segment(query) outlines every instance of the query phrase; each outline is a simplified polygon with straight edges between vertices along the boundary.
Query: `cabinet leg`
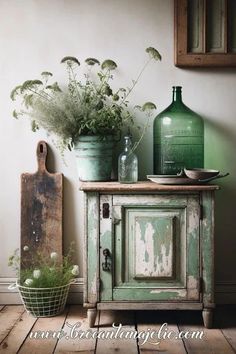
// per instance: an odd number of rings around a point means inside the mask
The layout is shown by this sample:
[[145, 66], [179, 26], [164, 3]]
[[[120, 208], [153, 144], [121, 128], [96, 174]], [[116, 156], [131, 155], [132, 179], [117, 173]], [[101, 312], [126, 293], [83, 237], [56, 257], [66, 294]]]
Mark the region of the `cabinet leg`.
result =
[[205, 308], [204, 310], [203, 308], [202, 314], [204, 326], [207, 328], [212, 328], [213, 324], [213, 309]]
[[88, 309], [87, 312], [87, 316], [89, 327], [94, 327], [97, 313], [97, 309], [95, 308], [90, 308], [92, 309]]

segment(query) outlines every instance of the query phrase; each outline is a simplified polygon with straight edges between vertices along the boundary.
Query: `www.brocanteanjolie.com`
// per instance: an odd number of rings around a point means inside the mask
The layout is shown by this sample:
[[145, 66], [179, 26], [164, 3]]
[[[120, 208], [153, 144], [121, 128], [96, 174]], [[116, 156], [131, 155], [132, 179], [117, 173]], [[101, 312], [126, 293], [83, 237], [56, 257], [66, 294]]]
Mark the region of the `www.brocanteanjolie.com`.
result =
[[166, 340], [195, 339], [202, 339], [204, 335], [204, 331], [192, 331], [188, 330], [182, 331], [177, 332], [169, 328], [167, 323], [163, 323], [157, 331], [151, 328], [147, 328], [146, 330], [140, 331], [124, 327], [121, 323], [117, 326], [114, 322], [112, 325], [112, 329], [108, 330], [96, 329], [97, 328], [92, 329], [84, 330], [80, 328], [82, 324], [81, 322], [77, 322], [73, 325], [66, 321], [66, 326], [68, 327], [68, 331], [65, 327], [59, 331], [46, 330], [42, 331], [31, 331], [29, 338], [33, 339], [46, 339], [53, 338], [71, 340], [97, 339], [106, 340], [122, 339], [127, 340], [129, 339], [138, 340], [139, 345], [143, 345], [148, 342], [154, 345], [158, 345], [162, 340]]

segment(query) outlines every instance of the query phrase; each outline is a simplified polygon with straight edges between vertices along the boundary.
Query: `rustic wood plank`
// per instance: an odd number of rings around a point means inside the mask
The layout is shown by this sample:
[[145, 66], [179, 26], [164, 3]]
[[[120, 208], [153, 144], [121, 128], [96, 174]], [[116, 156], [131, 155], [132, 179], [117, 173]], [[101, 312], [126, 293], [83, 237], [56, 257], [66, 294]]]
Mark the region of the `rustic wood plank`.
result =
[[[42, 352], [45, 354], [52, 354], [57, 343], [58, 339], [57, 337], [53, 337], [53, 332], [58, 333], [63, 327], [68, 309], [65, 309], [61, 315], [53, 317], [47, 318], [38, 318], [38, 319], [30, 332], [27, 336], [25, 341], [20, 349], [18, 353], [21, 354], [42, 354]], [[38, 336], [42, 338], [36, 337], [36, 331]], [[49, 337], [45, 337], [47, 332]], [[44, 335], [44, 338], [41, 336]]]
[[98, 311], [99, 310], [143, 310], [144, 308], [147, 310], [166, 310], [168, 307], [168, 310], [175, 310], [179, 309], [179, 310], [183, 309], [188, 310], [200, 310], [202, 309], [202, 305], [201, 303], [193, 302], [166, 302], [162, 301], [158, 302], [150, 301], [151, 302], [144, 301], [134, 302], [136, 301], [128, 302], [117, 301], [113, 301], [111, 302], [102, 302], [97, 304]]
[[172, 331], [173, 335], [173, 338], [165, 338], [159, 339], [157, 334], [152, 338], [148, 338], [144, 336], [142, 339], [139, 339], [139, 352], [145, 354], [152, 354], [156, 352], [162, 352], [166, 354], [182, 354], [186, 353], [186, 351], [182, 340], [174, 338], [179, 335], [179, 330], [177, 326], [173, 321], [174, 317], [173, 315], [165, 311], [159, 311], [155, 313], [145, 312], [142, 311], [137, 313], [137, 328], [138, 332], [147, 332], [151, 330], [156, 332], [161, 337], [167, 328], [168, 332]]
[[204, 308], [210, 308], [214, 307], [214, 196], [211, 191], [206, 191], [202, 193], [203, 216], [202, 225], [201, 235], [202, 241], [202, 274], [204, 285], [203, 300]]
[[188, 42], [187, 29], [187, 0], [175, 0], [174, 5], [174, 35], [175, 57], [175, 65], [179, 65], [179, 56], [181, 55], [186, 57], [187, 51]]
[[[135, 331], [134, 320], [131, 312], [128, 317], [127, 315], [124, 320], [123, 316], [125, 315], [117, 313], [108, 311], [102, 311], [100, 315], [99, 326], [99, 335], [109, 333], [106, 331], [114, 332], [118, 331], [111, 326], [113, 321], [117, 327], [121, 322], [122, 326], [122, 331], [124, 332], [124, 336], [127, 335], [131, 331]], [[135, 339], [116, 338], [107, 339], [103, 339], [99, 338], [97, 342], [96, 354], [101, 354], [108, 353], [110, 354], [119, 352], [120, 353], [138, 354], [138, 350], [137, 343]], [[127, 324], [125, 323], [133, 323], [133, 325]], [[115, 317], [120, 316], [122, 317]]]
[[17, 353], [17, 352], [21, 346], [28, 334], [37, 319], [33, 317], [26, 312], [24, 312], [22, 316], [17, 320], [12, 329], [2, 342], [0, 346], [0, 352], [6, 354], [8, 354]]
[[186, 314], [183, 313], [181, 317], [179, 313], [178, 317], [179, 329], [180, 331], [189, 332], [203, 331], [202, 339], [198, 339], [194, 338], [183, 339], [188, 354], [202, 353], [207, 354], [222, 354], [220, 353], [229, 354], [234, 354], [234, 351], [222, 333], [220, 329], [208, 329], [203, 326], [201, 319], [200, 314], [193, 317], [190, 313]]
[[[63, 181], [62, 174], [58, 173], [53, 174], [48, 172], [46, 168], [47, 144], [43, 141], [39, 141], [37, 148], [38, 170], [35, 174], [25, 173], [21, 174], [21, 267], [25, 268], [31, 265], [32, 252], [39, 252], [45, 259], [49, 258], [51, 252], [57, 252], [61, 259], [62, 254], [62, 213]], [[23, 249], [26, 245], [29, 247], [31, 252], [24, 252]]]
[[223, 334], [227, 340], [234, 350], [236, 353], [236, 327], [234, 324], [234, 327], [230, 326], [229, 328], [225, 328], [221, 330]]
[[24, 312], [25, 311], [23, 306], [21, 305], [12, 305], [10, 306], [6, 306], [1, 310], [0, 315], [0, 343], [2, 343], [2, 342], [14, 326], [16, 322], [17, 321], [18, 321]]
[[[187, 19], [188, 15], [187, 6], [187, 0], [175, 0], [175, 61], [175, 65], [179, 67], [236, 67], [236, 54], [234, 49], [233, 51], [231, 45], [231, 52], [223, 53], [189, 53], [187, 50], [187, 40], [188, 32]], [[233, 32], [235, 32], [235, 25], [229, 24]], [[202, 31], [205, 32], [206, 22], [207, 22], [205, 19]], [[235, 41], [235, 34], [233, 38], [234, 43]], [[233, 0], [233, 4], [235, 1]], [[230, 36], [232, 38], [231, 33]], [[207, 18], [207, 16], [204, 17]]]
[[87, 191], [115, 192], [146, 192], [146, 193], [154, 191], [177, 191], [175, 192], [182, 191], [191, 191], [215, 190], [219, 189], [219, 186], [215, 185], [162, 185], [152, 182], [146, 181], [142, 181], [144, 182], [140, 182], [132, 184], [121, 184], [118, 182], [83, 182], [80, 186], [80, 190]]
[[78, 352], [83, 354], [88, 353], [94, 353], [96, 344], [96, 339], [90, 338], [89, 339], [76, 337], [76, 333], [80, 331], [87, 332], [85, 331], [90, 331], [90, 333], [95, 333], [99, 330], [97, 328], [89, 329], [88, 322], [86, 316], [86, 311], [83, 307], [78, 305], [70, 306], [70, 307], [65, 323], [63, 327], [63, 331], [65, 332], [65, 336], [58, 342], [54, 352], [56, 354], [58, 353], [63, 354], [73, 353]]
[[235, 354], [234, 350], [233, 350], [228, 342], [225, 338], [220, 330], [216, 329], [207, 329], [203, 327], [199, 326], [186, 326], [188, 327], [181, 326], [179, 330], [186, 331], [199, 331], [203, 330], [204, 334], [203, 339], [199, 340], [195, 339], [184, 339], [185, 345], [187, 349], [188, 354], [196, 353], [213, 354], [222, 354], [220, 353], [229, 354]]
[[[101, 301], [107, 301], [112, 300], [113, 291], [112, 286], [113, 286], [112, 267], [113, 265], [111, 260], [111, 256], [113, 247], [112, 245], [113, 241], [112, 228], [112, 220], [109, 216], [108, 218], [101, 217], [100, 222], [100, 275], [101, 281], [103, 285], [100, 292]], [[102, 195], [100, 198], [100, 210], [103, 210], [103, 205], [105, 204], [109, 205], [109, 209], [112, 210], [112, 196]], [[107, 266], [109, 270], [104, 270], [105, 265]], [[105, 250], [105, 255], [103, 254]], [[106, 254], [107, 251], [107, 256]], [[106, 258], [106, 263], [105, 261]]]
[[99, 294], [98, 290], [99, 282], [99, 198], [98, 193], [89, 193], [87, 203], [87, 232], [86, 230], [87, 236], [87, 247], [86, 251], [87, 263], [87, 278], [85, 281], [85, 286], [87, 289], [87, 301], [91, 304], [95, 304], [98, 300]]
[[221, 307], [217, 307], [215, 315], [215, 322], [217, 326], [217, 327], [221, 328], [221, 330], [223, 334], [227, 340], [234, 349], [236, 353], [236, 307], [234, 306], [219, 306]]
[[235, 53], [219, 54], [210, 53], [208, 54], [190, 54], [182, 55], [178, 57], [178, 65], [175, 66], [184, 67], [235, 67], [236, 65], [236, 55]]

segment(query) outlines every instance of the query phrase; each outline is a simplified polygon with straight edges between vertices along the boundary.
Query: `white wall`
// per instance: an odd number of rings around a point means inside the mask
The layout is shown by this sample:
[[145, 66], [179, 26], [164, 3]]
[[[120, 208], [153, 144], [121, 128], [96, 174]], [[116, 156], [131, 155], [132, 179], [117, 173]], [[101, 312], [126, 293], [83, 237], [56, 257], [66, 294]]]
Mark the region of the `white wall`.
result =
[[[163, 61], [159, 64], [154, 63], [147, 69], [133, 97], [133, 102], [156, 101], [159, 112], [171, 102], [171, 85], [183, 85], [184, 102], [194, 110], [203, 115], [206, 121], [206, 167], [218, 168], [230, 172], [231, 176], [221, 182], [222, 189], [217, 198], [216, 278], [221, 292], [236, 287], [235, 262], [236, 241], [234, 224], [236, 188], [234, 182], [236, 175], [236, 161], [235, 157], [236, 139], [236, 109], [235, 98], [236, 71], [232, 69], [179, 69], [173, 65], [173, 0], [0, 0], [0, 156], [1, 162], [0, 185], [0, 234], [1, 238], [0, 257], [0, 277], [7, 278], [15, 275], [7, 266], [8, 255], [19, 245], [20, 233], [20, 174], [27, 171], [32, 172], [36, 170], [35, 148], [39, 139], [46, 139], [51, 147], [49, 164], [53, 171], [61, 171], [65, 177], [65, 245], [69, 244], [71, 240], [76, 240], [78, 262], [82, 266], [82, 252], [83, 214], [82, 193], [78, 191], [79, 186], [73, 156], [69, 151], [66, 155], [67, 167], [63, 163], [61, 157], [44, 132], [32, 133], [26, 120], [15, 120], [10, 116], [13, 106], [8, 95], [12, 88], [26, 79], [35, 78], [44, 70], [52, 71], [60, 82], [63, 80], [63, 70], [59, 60], [66, 55], [73, 55], [82, 60], [91, 55], [100, 59], [112, 58], [119, 63], [118, 80], [127, 84], [135, 77], [146, 59], [145, 47], [154, 46], [162, 53]], [[139, 150], [140, 164], [140, 178], [152, 172], [152, 131], [151, 127]]]

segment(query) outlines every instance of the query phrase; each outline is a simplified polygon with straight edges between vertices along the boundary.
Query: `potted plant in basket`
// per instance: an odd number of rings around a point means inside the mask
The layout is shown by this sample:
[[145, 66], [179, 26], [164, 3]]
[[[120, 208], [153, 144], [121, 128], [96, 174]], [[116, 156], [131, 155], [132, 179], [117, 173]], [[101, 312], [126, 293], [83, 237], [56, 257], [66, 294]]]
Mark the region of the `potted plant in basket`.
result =
[[29, 258], [30, 263], [24, 264], [23, 257], [19, 257], [19, 249], [15, 250], [14, 254], [9, 257], [8, 265], [12, 267], [17, 273], [17, 279], [16, 284], [10, 285], [10, 289], [18, 288], [23, 303], [28, 313], [29, 313], [36, 317], [50, 317], [60, 314], [64, 309], [66, 302], [70, 285], [70, 284], [74, 282], [74, 278], [79, 275], [79, 269], [78, 265], [73, 265], [72, 258], [72, 246], [66, 256], [63, 256], [62, 261], [56, 252], [52, 252], [47, 260], [38, 253], [32, 253], [28, 246], [23, 246], [23, 252], [31, 253]]
[[[13, 116], [17, 118], [23, 115], [30, 117], [33, 131], [42, 128], [57, 137], [56, 144], [62, 153], [66, 148], [75, 150], [75, 154], [78, 158], [78, 167], [80, 180], [98, 181], [110, 180], [112, 165], [112, 153], [115, 140], [119, 137], [122, 129], [127, 128], [134, 124], [134, 117], [130, 109], [128, 99], [144, 70], [152, 60], [162, 60], [159, 53], [154, 47], [146, 48], [149, 58], [136, 79], [132, 81], [131, 87], [112, 88], [111, 82], [114, 78], [114, 72], [117, 68], [117, 64], [111, 59], [104, 60], [101, 64], [96, 58], [86, 58], [87, 73], [79, 76], [80, 61], [74, 57], [64, 57], [60, 62], [66, 66], [68, 77], [67, 87], [60, 87], [57, 82], [51, 83], [53, 73], [46, 71], [41, 73], [41, 79], [29, 80], [15, 87], [11, 93], [11, 100], [20, 99], [22, 104], [19, 110], [13, 110]], [[150, 111], [157, 107], [151, 102], [147, 102], [142, 105], [137, 105], [133, 107], [150, 116]], [[148, 119], [143, 128], [142, 137], [148, 125]]]

